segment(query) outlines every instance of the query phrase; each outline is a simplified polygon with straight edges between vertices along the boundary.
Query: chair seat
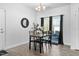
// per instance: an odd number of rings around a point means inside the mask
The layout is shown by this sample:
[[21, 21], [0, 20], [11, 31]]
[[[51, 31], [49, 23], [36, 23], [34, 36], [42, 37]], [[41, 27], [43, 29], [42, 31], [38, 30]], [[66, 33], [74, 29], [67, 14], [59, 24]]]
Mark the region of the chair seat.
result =
[[50, 43], [50, 40], [43, 39], [43, 43]]

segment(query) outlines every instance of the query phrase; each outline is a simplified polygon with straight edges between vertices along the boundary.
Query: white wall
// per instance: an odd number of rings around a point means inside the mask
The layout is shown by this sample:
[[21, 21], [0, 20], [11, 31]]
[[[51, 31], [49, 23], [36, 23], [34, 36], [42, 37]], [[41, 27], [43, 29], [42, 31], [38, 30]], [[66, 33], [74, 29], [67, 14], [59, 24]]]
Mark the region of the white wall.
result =
[[[13, 3], [9, 4], [7, 4], [3, 3], [5, 4], [0, 4], [0, 8], [2, 8], [6, 10], [6, 48], [10, 48], [20, 44], [28, 42], [29, 39], [28, 32], [31, 27], [33, 22], [35, 19], [36, 13], [32, 10], [26, 6], [25, 6], [21, 4], [11, 4]], [[25, 29], [21, 27], [21, 26], [20, 22], [23, 17], [25, 17], [29, 20], [29, 24], [30, 23], [28, 28]]]
[[71, 28], [70, 23], [70, 5], [66, 5], [66, 6], [56, 8], [49, 10], [48, 10], [44, 12], [38, 13], [37, 21], [40, 25], [41, 23], [39, 22], [41, 22], [40, 18], [42, 17], [46, 17], [51, 16], [62, 15], [60, 14], [64, 15], [63, 24], [63, 36], [64, 44], [69, 45], [71, 44], [70, 35], [70, 26]]
[[71, 32], [71, 49], [78, 49], [79, 51], [79, 4], [75, 3], [77, 4], [71, 4], [71, 29], [72, 27]]

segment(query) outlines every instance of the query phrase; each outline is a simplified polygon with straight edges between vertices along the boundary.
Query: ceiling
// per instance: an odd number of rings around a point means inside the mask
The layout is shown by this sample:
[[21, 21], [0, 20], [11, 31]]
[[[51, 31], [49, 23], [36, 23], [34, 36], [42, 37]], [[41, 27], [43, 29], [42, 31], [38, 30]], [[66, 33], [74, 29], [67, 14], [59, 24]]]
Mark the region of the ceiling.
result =
[[[65, 5], [69, 5], [71, 3], [42, 3], [42, 5], [46, 6], [46, 9], [54, 8], [64, 6]], [[24, 5], [29, 7], [35, 10], [35, 8], [41, 3], [28, 3], [24, 4]]]

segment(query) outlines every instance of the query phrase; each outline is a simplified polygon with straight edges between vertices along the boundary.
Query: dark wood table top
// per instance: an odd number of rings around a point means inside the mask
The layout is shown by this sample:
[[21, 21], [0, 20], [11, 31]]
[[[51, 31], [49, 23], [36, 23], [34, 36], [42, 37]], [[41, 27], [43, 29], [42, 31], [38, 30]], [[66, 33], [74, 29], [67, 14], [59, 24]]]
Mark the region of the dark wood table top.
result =
[[46, 34], [48, 35], [29, 35], [32, 37], [43, 37], [50, 36], [50, 34]]

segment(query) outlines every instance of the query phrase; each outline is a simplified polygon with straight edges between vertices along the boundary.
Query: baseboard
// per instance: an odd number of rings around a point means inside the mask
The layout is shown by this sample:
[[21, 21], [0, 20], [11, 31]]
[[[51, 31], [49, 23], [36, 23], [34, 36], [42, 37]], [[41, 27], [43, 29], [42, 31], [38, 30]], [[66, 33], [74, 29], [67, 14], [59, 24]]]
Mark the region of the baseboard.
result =
[[27, 41], [28, 42], [24, 42], [13, 45], [6, 47], [5, 50], [16, 47], [21, 45], [26, 44], [29, 42]]
[[64, 45], [66, 45], [70, 46], [70, 43], [64, 42]]
[[79, 48], [73, 47], [71, 47], [72, 50], [76, 50], [79, 51]]

